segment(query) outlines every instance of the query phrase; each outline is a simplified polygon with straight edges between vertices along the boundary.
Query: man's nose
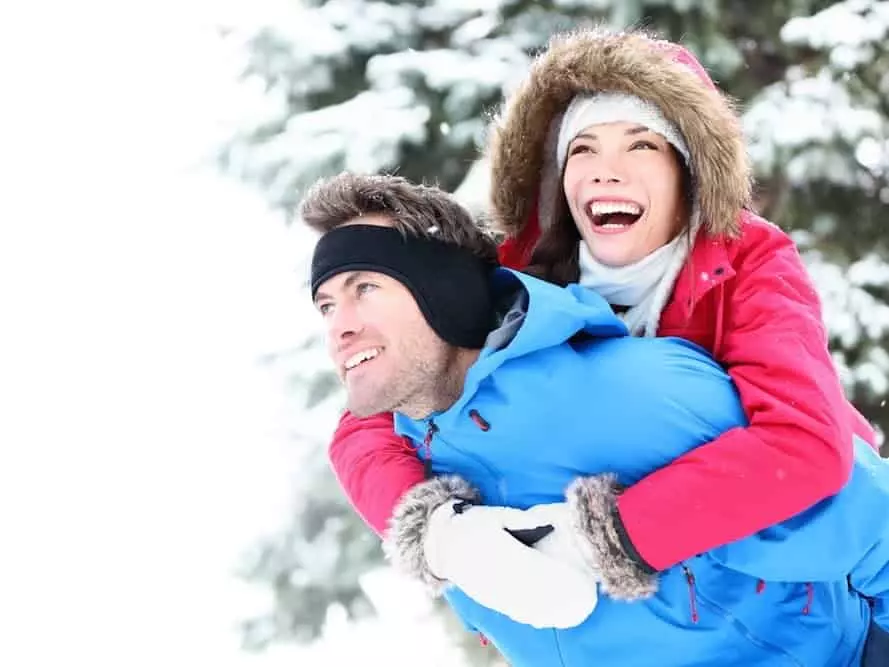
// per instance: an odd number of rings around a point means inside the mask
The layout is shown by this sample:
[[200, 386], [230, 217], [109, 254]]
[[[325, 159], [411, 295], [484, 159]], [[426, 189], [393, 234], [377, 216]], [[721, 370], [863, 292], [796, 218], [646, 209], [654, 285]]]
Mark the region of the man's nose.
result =
[[340, 342], [351, 337], [360, 332], [362, 327], [358, 312], [356, 308], [349, 304], [338, 304], [331, 315], [327, 318], [328, 334], [332, 342]]

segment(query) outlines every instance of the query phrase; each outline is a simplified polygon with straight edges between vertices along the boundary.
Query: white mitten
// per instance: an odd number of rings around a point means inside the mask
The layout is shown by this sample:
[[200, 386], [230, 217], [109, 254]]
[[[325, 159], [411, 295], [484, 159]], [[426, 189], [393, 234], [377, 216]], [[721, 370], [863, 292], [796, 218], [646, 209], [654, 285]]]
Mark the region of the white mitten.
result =
[[432, 574], [459, 587], [472, 599], [517, 621], [538, 628], [570, 628], [581, 624], [594, 609], [597, 601], [596, 581], [589, 570], [564, 557], [567, 549], [559, 528], [543, 539], [544, 543], [540, 549], [526, 546], [505, 529], [520, 530], [534, 529], [542, 523], [553, 523], [552, 519], [564, 520], [555, 511], [530, 513], [512, 508], [471, 505], [457, 501], [451, 501], [435, 509], [429, 517], [423, 547], [426, 562]]
[[533, 544], [535, 549], [551, 557], [576, 568], [594, 581], [598, 583], [600, 579], [599, 575], [581, 549], [582, 541], [578, 539], [577, 531], [572, 524], [572, 518], [569, 506], [564, 502], [537, 505], [525, 510], [525, 520], [540, 525], [550, 525], [554, 530]]

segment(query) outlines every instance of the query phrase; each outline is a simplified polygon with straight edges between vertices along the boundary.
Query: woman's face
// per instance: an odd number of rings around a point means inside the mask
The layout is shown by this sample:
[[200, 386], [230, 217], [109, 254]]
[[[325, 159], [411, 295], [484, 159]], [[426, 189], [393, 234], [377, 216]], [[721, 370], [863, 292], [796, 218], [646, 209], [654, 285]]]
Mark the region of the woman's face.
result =
[[593, 256], [602, 263], [611, 266], [623, 266], [637, 262], [673, 239], [686, 224], [688, 215], [683, 190], [683, 172], [679, 156], [664, 137], [634, 123], [617, 122], [591, 126], [582, 131], [570, 144], [563, 177], [563, 187], [571, 214], [581, 236]]

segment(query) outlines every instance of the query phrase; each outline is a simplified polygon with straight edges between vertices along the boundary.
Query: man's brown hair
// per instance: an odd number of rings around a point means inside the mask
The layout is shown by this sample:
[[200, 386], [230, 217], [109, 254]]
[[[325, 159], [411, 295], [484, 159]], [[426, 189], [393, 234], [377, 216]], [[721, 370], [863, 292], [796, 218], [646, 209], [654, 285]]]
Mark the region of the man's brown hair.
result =
[[493, 236], [473, 219], [472, 215], [450, 194], [437, 187], [415, 184], [402, 177], [387, 175], [363, 175], [344, 172], [336, 176], [318, 181], [308, 191], [302, 202], [300, 212], [301, 218], [312, 228], [321, 233], [325, 233], [363, 216], [374, 214], [387, 215], [392, 221], [393, 227], [403, 234], [436, 239], [459, 246], [486, 260], [497, 261], [497, 249]]

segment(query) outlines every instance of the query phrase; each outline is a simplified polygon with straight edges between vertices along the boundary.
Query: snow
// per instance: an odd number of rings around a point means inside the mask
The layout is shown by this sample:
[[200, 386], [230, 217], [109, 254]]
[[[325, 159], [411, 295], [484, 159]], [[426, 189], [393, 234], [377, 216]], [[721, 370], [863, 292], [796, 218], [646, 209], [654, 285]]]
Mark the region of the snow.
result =
[[[833, 356], [847, 390], [851, 393], [857, 386], [875, 395], [882, 395], [889, 391], [889, 356], [881, 346], [881, 341], [889, 332], [889, 305], [875, 297], [868, 289], [889, 287], [889, 265], [876, 255], [869, 255], [853, 263], [845, 270], [839, 265], [826, 261], [822, 254], [814, 249], [803, 252], [807, 267], [822, 299], [824, 317], [831, 335], [839, 341], [841, 348]], [[854, 348], [864, 344], [863, 359], [857, 359], [854, 368], [849, 368], [843, 348]]]
[[[479, 90], [484, 93], [496, 92], [510, 71], [510, 63], [489, 58], [480, 62], [476, 53], [449, 49], [436, 49], [421, 51], [410, 50], [402, 52], [375, 56], [369, 61], [367, 76], [371, 85], [380, 89], [390, 89], [402, 84], [411, 77], [420, 76], [425, 84], [434, 90], [445, 92], [452, 88], [465, 86], [470, 87], [477, 97]], [[466, 72], [477, 67], [478, 71], [472, 79], [467, 79]]]
[[[790, 70], [784, 80], [759, 93], [744, 116], [744, 128], [751, 140], [751, 155], [757, 163], [769, 172], [781, 164], [793, 183], [823, 179], [848, 186], [869, 187], [861, 168], [875, 175], [883, 174], [889, 165], [889, 127], [880, 112], [879, 99], [886, 91], [859, 91], [853, 99], [846, 84], [851, 72], [874, 62], [878, 48], [882, 49], [889, 38], [889, 3], [877, 0], [847, 0], [835, 4], [812, 16], [792, 18], [781, 30], [781, 39], [790, 45], [801, 46], [828, 53], [827, 66], [811, 73], [798, 67]], [[837, 140], [853, 147], [858, 164], [851, 162], [830, 146]]]
[[425, 139], [429, 110], [416, 97], [414, 91], [406, 87], [393, 87], [383, 91], [367, 90], [346, 101], [323, 109], [292, 116], [282, 132], [255, 149], [249, 158], [241, 158], [243, 169], [261, 174], [272, 201], [296, 201], [307, 184], [324, 174], [347, 169], [361, 172], [376, 171], [382, 165], [395, 164], [403, 144], [421, 145]]
[[[443, 637], [420, 609], [414, 623], [409, 598], [394, 619], [337, 631], [336, 640], [308, 649], [289, 648], [254, 657], [239, 651], [235, 622], [269, 604], [268, 592], [241, 584], [233, 575], [241, 555], [258, 536], [278, 531], [292, 508], [295, 457], [289, 432], [292, 404], [277, 378], [258, 362], [263, 355], [291, 347], [305, 331], [304, 274], [299, 268], [313, 241], [269, 210], [258, 193], [219, 175], [211, 161], [216, 145], [248, 116], [268, 113], [267, 102], [234, 83], [241, 58], [216, 38], [216, 22], [262, 24], [263, 3], [158, 1], [148, 6], [86, 0], [76, 5], [35, 2], [0, 11], [0, 44], [5, 103], [0, 135], [4, 197], [0, 198], [0, 289], [3, 306], [0, 388], [4, 416], [0, 423], [0, 521], [3, 537], [0, 664], [28, 667], [77, 662], [132, 665], [185, 664], [231, 667], [312, 664], [340, 656], [354, 662], [391, 651], [397, 664], [414, 664], [418, 643], [441, 643], [441, 664], [449, 664]], [[312, 435], [330, 428], [329, 411], [303, 420]], [[401, 640], [396, 651], [378, 640]]]
[[410, 4], [398, 5], [382, 2], [370, 2], [362, 0], [332, 0], [315, 10], [338, 30], [344, 42], [357, 51], [371, 53], [392, 45], [406, 45], [416, 32], [415, 7]]
[[[363, 578], [363, 585], [378, 608], [379, 617], [356, 624], [347, 623], [343, 614], [333, 608], [328, 618], [328, 631], [321, 641], [297, 653], [284, 649], [281, 654], [291, 654], [308, 664], [361, 664], [377, 661], [396, 667], [416, 667], [418, 655], [423, 655], [422, 664], [434, 667], [457, 667], [463, 664], [461, 655], [444, 632], [429, 600], [417, 585], [402, 578], [388, 570], [381, 569], [370, 572]], [[279, 652], [273, 648], [269, 655], [274, 656]]]
[[[304, 187], [323, 173], [345, 169], [361, 171], [396, 170], [405, 148], [426, 143], [432, 118], [430, 95], [440, 96], [448, 120], [442, 132], [447, 144], [462, 148], [482, 141], [484, 122], [478, 112], [527, 67], [528, 58], [514, 38], [487, 37], [502, 28], [501, 2], [470, 3], [460, 0], [442, 0], [422, 6], [353, 0], [335, 0], [299, 14], [292, 10], [287, 22], [232, 30], [232, 41], [243, 47], [253, 45], [248, 72], [264, 72], [271, 90], [264, 115], [229, 148], [228, 157], [237, 170], [263, 187], [270, 201], [290, 209], [296, 204]], [[329, 105], [317, 110], [297, 113], [309, 94], [327, 93], [349, 65], [356, 68], [351, 75], [363, 78], [346, 100], [336, 94]], [[454, 30], [439, 48], [428, 48], [427, 43], [437, 31]], [[359, 54], [371, 54], [366, 64], [350, 59]]]
[[805, 45], [818, 50], [830, 50], [831, 63], [836, 69], [852, 71], [857, 66], [872, 62], [875, 55], [874, 46], [889, 38], [889, 3], [879, 0], [849, 0], [832, 5], [814, 16], [793, 18], [782, 28], [781, 37], [787, 44]]
[[789, 73], [786, 81], [777, 83], [761, 92], [755, 99], [743, 118], [744, 128], [750, 140], [750, 153], [755, 162], [768, 172], [781, 165], [792, 182], [801, 183], [821, 177], [840, 184], [857, 185], [856, 171], [838, 151], [828, 148], [836, 140], [855, 145], [866, 141], [865, 146], [872, 146], [876, 136], [883, 136], [885, 121], [875, 109], [864, 108], [850, 97], [847, 89], [825, 69], [810, 77], [798, 69]]

